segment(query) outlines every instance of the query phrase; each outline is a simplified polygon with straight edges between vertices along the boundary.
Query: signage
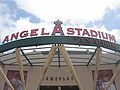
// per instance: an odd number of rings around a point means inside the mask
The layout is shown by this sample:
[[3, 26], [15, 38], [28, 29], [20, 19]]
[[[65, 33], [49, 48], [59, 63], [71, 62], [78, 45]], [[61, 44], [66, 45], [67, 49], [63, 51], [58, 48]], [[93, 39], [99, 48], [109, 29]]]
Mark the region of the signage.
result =
[[103, 31], [98, 31], [90, 29], [85, 29], [77, 27], [70, 27], [63, 29], [63, 27], [61, 26], [63, 22], [58, 20], [54, 22], [55, 25], [51, 31], [47, 30], [46, 28], [42, 27], [36, 29], [26, 30], [19, 32], [14, 33], [10, 35], [5, 36], [2, 42], [3, 43], [5, 43], [19, 39], [31, 37], [46, 36], [52, 36], [50, 35], [54, 36], [56, 35], [63, 36], [75, 36], [86, 37], [90, 37], [94, 38], [101, 39], [112, 42], [116, 42], [115, 37], [114, 35], [102, 32]]
[[[18, 70], [8, 70], [7, 76], [9, 80], [14, 88], [14, 90], [23, 90], [23, 86], [20, 78], [20, 74]], [[8, 83], [5, 83], [4, 88], [3, 90], [10, 90], [10, 87], [6, 84]], [[25, 83], [26, 85], [27, 77], [27, 73], [29, 72], [25, 71], [24, 70]]]
[[73, 81], [74, 80], [72, 76], [65, 76], [67, 77], [63, 76], [55, 76], [57, 77], [51, 76], [53, 77], [46, 77], [42, 80], [47, 81]]
[[71, 36], [39, 36], [41, 37], [36, 37], [23, 39], [14, 41], [12, 42], [6, 43], [2, 45], [0, 45], [0, 52], [3, 52], [8, 50], [13, 49], [17, 47], [17, 48], [31, 46], [45, 45], [52, 44], [65, 44], [74, 45], [78, 45], [93, 46], [102, 47], [112, 50], [120, 52], [120, 45], [112, 42], [99, 39], [91, 38], [87, 37]]
[[[98, 75], [97, 81], [96, 90], [104, 90], [106, 86], [107, 86], [113, 75], [113, 73], [112, 69], [107, 69], [109, 70], [99, 70]], [[113, 83], [110, 85], [109, 90], [117, 90], [116, 85], [114, 80]], [[92, 71], [93, 76], [93, 80], [94, 78], [95, 71]]]
[[103, 47], [106, 48], [114, 50], [116, 50], [116, 44], [111, 42], [99, 39], [90, 38], [84, 37], [73, 37], [74, 43], [75, 43], [79, 45], [93, 46]]

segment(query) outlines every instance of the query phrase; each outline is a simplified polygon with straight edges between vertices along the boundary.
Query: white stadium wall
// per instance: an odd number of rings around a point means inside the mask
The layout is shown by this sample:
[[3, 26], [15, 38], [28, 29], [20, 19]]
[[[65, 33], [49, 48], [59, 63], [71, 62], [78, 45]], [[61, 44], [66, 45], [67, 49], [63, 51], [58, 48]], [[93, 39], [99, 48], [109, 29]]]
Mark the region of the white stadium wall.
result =
[[[43, 82], [42, 85], [45, 86], [64, 86], [73, 85], [77, 85], [75, 81], [71, 79], [72, 76], [69, 71], [66, 67], [56, 67], [52, 66], [54, 67], [49, 67], [49, 69], [48, 69]], [[89, 90], [93, 90], [93, 80], [92, 71], [94, 70], [94, 66], [75, 66], [75, 69], [79, 78], [80, 81], [84, 89], [84, 90], [88, 90], [89, 87]], [[42, 69], [42, 67], [38, 67], [24, 66], [24, 71], [28, 71], [27, 77], [26, 88], [28, 90], [37, 90], [39, 79], [40, 73]], [[100, 70], [105, 70], [112, 69], [114, 74], [114, 72], [117, 67], [114, 65], [101, 65], [100, 68]], [[4, 67], [3, 68], [6, 74], [7, 74], [8, 69], [9, 70], [17, 70], [18, 67], [16, 66], [11, 66], [7, 65]], [[116, 83], [117, 90], [120, 90], [120, 74], [115, 80], [115, 85]], [[0, 75], [0, 90], [2, 90], [4, 87], [5, 82]], [[54, 80], [50, 80], [51, 76], [53, 79]], [[46, 76], [49, 79], [47, 80], [46, 81]], [[57, 80], [54, 79], [57, 77]], [[60, 81], [59, 78], [59, 77], [61, 77]], [[69, 78], [69, 80], [66, 79]], [[63, 79], [64, 77], [64, 81]]]

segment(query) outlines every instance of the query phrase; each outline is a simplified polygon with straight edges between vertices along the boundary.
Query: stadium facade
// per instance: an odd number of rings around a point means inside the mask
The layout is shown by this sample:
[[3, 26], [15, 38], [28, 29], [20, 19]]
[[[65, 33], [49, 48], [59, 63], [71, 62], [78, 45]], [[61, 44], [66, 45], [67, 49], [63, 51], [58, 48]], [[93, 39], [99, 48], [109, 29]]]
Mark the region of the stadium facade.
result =
[[[25, 31], [18, 33], [6, 36], [3, 41], [3, 43], [0, 47], [0, 89], [3, 90], [119, 90], [120, 88], [120, 74], [119, 76], [120, 68], [120, 45], [115, 43], [116, 41], [114, 36], [113, 35], [101, 32], [95, 32], [94, 30], [90, 30], [90, 32], [86, 29], [83, 30], [83, 34], [88, 36], [89, 37], [80, 36], [76, 36], [72, 35], [74, 34], [73, 30], [78, 30], [76, 31], [80, 34], [81, 29], [76, 28], [68, 28], [66, 33], [74, 36], [65, 36], [63, 30], [61, 26], [62, 22], [58, 20], [54, 22], [55, 26], [51, 35], [52, 36], [48, 36], [46, 35], [50, 33], [45, 33], [44, 29], [42, 29], [42, 34], [44, 33], [45, 36], [37, 36], [38, 34], [38, 29], [31, 30], [31, 32]], [[27, 35], [34, 36], [31, 38], [25, 38], [29, 36]], [[19, 37], [25, 39], [18, 39]], [[55, 34], [60, 34], [58, 35]]]

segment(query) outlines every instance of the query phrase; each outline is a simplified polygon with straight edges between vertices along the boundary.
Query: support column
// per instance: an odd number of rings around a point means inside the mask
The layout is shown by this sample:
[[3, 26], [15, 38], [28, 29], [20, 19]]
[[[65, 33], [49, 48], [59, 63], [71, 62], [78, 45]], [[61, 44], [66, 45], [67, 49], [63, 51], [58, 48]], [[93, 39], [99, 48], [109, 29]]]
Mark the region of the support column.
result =
[[23, 86], [24, 90], [26, 90], [25, 82], [24, 77], [23, 69], [23, 65], [21, 57], [20, 49], [18, 47], [16, 50], [16, 56], [19, 69], [21, 81]]
[[97, 79], [99, 70], [100, 62], [101, 58], [102, 50], [101, 48], [97, 48], [96, 56], [96, 60], [95, 69], [94, 77], [93, 90], [96, 90]]
[[11, 89], [11, 90], [15, 90], [14, 89], [12, 85], [5, 74], [2, 68], [1, 67], [0, 65], [0, 73], [3, 78], [7, 84]]
[[61, 90], [61, 86], [58, 86], [58, 90]]
[[52, 47], [49, 53], [46, 61], [40, 76], [39, 83], [39, 85], [38, 85], [40, 89], [40, 86], [43, 80], [47, 70], [50, 64], [51, 63], [56, 51], [57, 47], [58, 46], [52, 46]]
[[74, 68], [70, 58], [64, 46], [65, 45], [62, 45], [59, 47], [62, 55], [67, 65], [67, 66], [71, 73], [79, 88], [79, 90], [83, 90], [83, 88], [80, 82], [76, 72]]
[[115, 79], [118, 75], [119, 74], [120, 66], [120, 65], [119, 65], [116, 70], [108, 84], [105, 88], [104, 90], [108, 90], [108, 89]]

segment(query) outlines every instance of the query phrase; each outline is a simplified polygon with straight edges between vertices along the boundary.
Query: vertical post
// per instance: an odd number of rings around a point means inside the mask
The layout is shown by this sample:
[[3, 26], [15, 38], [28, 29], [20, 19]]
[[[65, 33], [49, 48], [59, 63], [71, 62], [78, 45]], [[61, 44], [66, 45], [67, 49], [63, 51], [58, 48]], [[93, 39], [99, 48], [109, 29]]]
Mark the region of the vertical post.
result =
[[115, 79], [119, 73], [120, 67], [120, 65], [119, 65], [116, 70], [108, 84], [105, 88], [104, 90], [108, 90], [108, 89]]
[[58, 90], [61, 90], [61, 86], [58, 86]]
[[0, 73], [3, 78], [9, 87], [13, 90], [14, 90], [13, 86], [12, 85], [5, 74], [0, 65]]
[[26, 90], [25, 82], [24, 77], [23, 69], [23, 65], [21, 57], [20, 49], [18, 48], [16, 48], [16, 56], [19, 69], [21, 81], [23, 86], [24, 90]]
[[93, 90], [96, 90], [97, 79], [99, 70], [100, 63], [101, 57], [102, 49], [98, 47], [97, 49], [96, 56], [96, 61], [95, 68], [94, 79]]
[[75, 80], [80, 90], [83, 90], [83, 88], [80, 82], [76, 72], [74, 68], [70, 58], [64, 46], [65, 45], [62, 45], [59, 47], [62, 55], [66, 63], [68, 68], [73, 76], [73, 77]]
[[49, 53], [46, 61], [40, 76], [39, 83], [38, 87], [39, 86], [38, 88], [40, 88], [40, 86], [43, 80], [45, 75], [50, 63], [51, 63], [57, 48], [57, 46], [52, 46], [52, 47]]

